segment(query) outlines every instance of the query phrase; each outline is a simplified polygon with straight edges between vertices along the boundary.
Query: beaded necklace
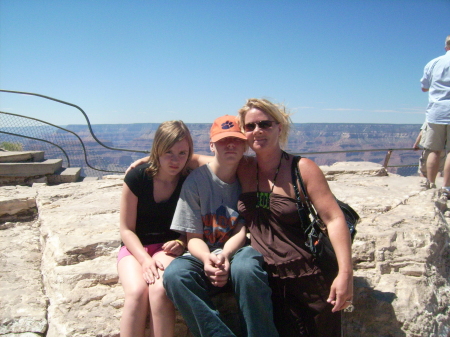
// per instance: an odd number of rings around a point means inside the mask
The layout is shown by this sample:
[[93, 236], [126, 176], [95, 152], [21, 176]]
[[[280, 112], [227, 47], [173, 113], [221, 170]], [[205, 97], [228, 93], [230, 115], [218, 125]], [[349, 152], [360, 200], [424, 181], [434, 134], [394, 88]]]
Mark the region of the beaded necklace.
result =
[[275, 173], [272, 185], [271, 190], [270, 192], [260, 192], [259, 189], [259, 168], [257, 163], [256, 166], [256, 175], [257, 195], [257, 201], [256, 208], [259, 208], [270, 209], [270, 195], [273, 191], [279, 171], [284, 153], [284, 151], [282, 151], [279, 163]]

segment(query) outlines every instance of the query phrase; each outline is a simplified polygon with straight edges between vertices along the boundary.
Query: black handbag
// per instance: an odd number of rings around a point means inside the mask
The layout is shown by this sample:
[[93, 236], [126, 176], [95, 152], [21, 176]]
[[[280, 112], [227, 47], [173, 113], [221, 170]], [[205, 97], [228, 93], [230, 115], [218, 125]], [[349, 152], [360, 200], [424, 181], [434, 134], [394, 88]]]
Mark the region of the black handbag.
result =
[[[309, 198], [300, 172], [298, 168], [298, 163], [301, 157], [296, 155], [292, 162], [292, 179], [297, 201], [297, 207], [305, 237], [305, 244], [315, 258], [315, 262], [320, 268], [326, 278], [333, 279], [337, 276], [338, 270], [338, 265], [336, 256], [332, 245], [327, 233], [327, 229], [325, 223], [320, 219]], [[336, 200], [344, 214], [349, 230], [352, 243], [356, 232], [356, 224], [359, 222], [360, 218], [356, 211], [349, 205], [337, 199]], [[298, 182], [305, 200], [302, 201], [298, 187], [297, 182]]]

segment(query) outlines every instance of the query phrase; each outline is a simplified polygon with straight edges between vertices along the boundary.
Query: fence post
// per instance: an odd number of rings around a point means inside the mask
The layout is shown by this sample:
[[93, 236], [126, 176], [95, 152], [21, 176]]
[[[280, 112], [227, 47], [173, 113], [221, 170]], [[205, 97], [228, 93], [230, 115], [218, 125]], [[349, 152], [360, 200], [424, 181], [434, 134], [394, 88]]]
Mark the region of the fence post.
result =
[[386, 170], [390, 159], [390, 157], [393, 151], [392, 149], [389, 149], [386, 155], [385, 160], [383, 166]]

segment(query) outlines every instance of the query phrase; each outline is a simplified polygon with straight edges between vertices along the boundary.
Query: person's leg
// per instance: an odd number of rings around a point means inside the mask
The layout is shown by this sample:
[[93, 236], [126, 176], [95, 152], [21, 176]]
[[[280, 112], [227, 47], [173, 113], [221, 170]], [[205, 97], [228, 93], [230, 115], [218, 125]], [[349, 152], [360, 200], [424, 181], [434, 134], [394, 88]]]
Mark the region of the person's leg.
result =
[[274, 320], [280, 337], [316, 336], [315, 334], [314, 317], [310, 311], [306, 303], [289, 292], [288, 292], [291, 279], [279, 279], [278, 277], [270, 278], [269, 282], [273, 291], [272, 298], [274, 309]]
[[427, 171], [426, 164], [428, 156], [430, 152], [428, 149], [423, 149], [421, 155], [419, 159], [419, 167], [418, 172], [420, 176], [424, 178], [425, 179], [420, 182], [420, 186], [426, 188], [424, 189], [429, 189], [430, 187], [430, 183], [427, 177]]
[[[427, 169], [427, 179], [428, 179], [430, 183], [430, 187], [434, 188], [433, 187], [432, 183], [433, 184], [435, 185], [436, 177], [439, 169], [439, 165], [440, 161], [441, 151], [430, 151], [429, 155], [428, 156], [426, 165]], [[445, 172], [445, 166], [444, 168], [444, 174]]]
[[423, 149], [421, 155], [419, 159], [419, 163], [418, 172], [420, 175], [421, 176], [426, 178], [427, 177], [426, 164], [427, 159], [429, 154], [429, 150], [425, 149]]
[[341, 335], [341, 313], [331, 313], [332, 305], [327, 302], [330, 289], [330, 284], [320, 274], [282, 279], [272, 277], [269, 282], [273, 290], [272, 298], [274, 303], [275, 322], [281, 337], [313, 336], [332, 337]]
[[[175, 307], [166, 294], [163, 284], [164, 271], [159, 270], [160, 279], [159, 277], [153, 285], [149, 285], [149, 296], [152, 337], [171, 337], [174, 335], [175, 317]], [[158, 260], [163, 264], [165, 269], [174, 259], [174, 257], [167, 255], [162, 251], [160, 251], [153, 255], [153, 259]]]
[[235, 336], [232, 332], [223, 322], [220, 318], [219, 313], [214, 306], [208, 293], [211, 288], [214, 288], [207, 279], [204, 273], [203, 263], [198, 259], [189, 255], [176, 258], [167, 268], [164, 273], [163, 282], [167, 295], [172, 301], [185, 320], [193, 336], [223, 337], [228, 337]]
[[443, 173], [444, 178], [443, 181], [443, 186], [445, 187], [449, 187], [450, 189], [450, 156], [447, 156], [445, 160], [444, 168]]
[[269, 286], [267, 273], [262, 269], [264, 259], [261, 254], [249, 246], [247, 246], [237, 251], [231, 261], [231, 279], [236, 298], [238, 302], [241, 314], [241, 325], [244, 336], [264, 336], [266, 337], [279, 336], [275, 326], [273, 318], [273, 310], [271, 298], [271, 290]]
[[122, 258], [118, 264], [118, 274], [125, 293], [125, 299], [122, 316], [120, 323], [120, 333], [121, 337], [143, 337], [145, 330], [145, 323], [148, 311], [149, 304], [148, 299], [148, 285], [143, 278], [142, 273], [142, 267], [132, 254]]
[[[422, 126], [418, 137], [413, 147], [416, 151], [416, 146], [419, 145], [423, 148], [421, 155], [419, 159], [419, 167], [418, 172], [421, 177], [427, 177], [426, 166], [426, 162], [428, 155], [429, 152], [424, 146], [426, 139], [427, 123], [425, 122]], [[427, 178], [424, 183], [421, 184], [425, 187], [428, 188], [429, 183]], [[419, 144], [417, 144], [417, 140], [419, 140], [420, 138]]]
[[[445, 189], [450, 191], [450, 160], [448, 155], [445, 161], [443, 173], [443, 186]], [[447, 144], [450, 144], [450, 125], [446, 125], [446, 130], [445, 128], [446, 136], [446, 150], [447, 148]], [[446, 194], [449, 195], [450, 195], [450, 194]]]
[[439, 172], [442, 177], [443, 177], [444, 168], [446, 159], [446, 150], [445, 150], [441, 152], [440, 161], [438, 172], [439, 175]]

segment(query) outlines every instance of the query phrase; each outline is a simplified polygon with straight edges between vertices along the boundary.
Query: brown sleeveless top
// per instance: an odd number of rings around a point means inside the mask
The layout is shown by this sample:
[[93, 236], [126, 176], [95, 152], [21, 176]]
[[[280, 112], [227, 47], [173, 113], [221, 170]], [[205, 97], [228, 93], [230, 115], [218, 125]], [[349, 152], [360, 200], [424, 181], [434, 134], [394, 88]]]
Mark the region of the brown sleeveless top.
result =
[[240, 195], [238, 205], [238, 209], [241, 215], [245, 219], [247, 227], [251, 235], [251, 243], [252, 247], [263, 255], [266, 263], [266, 269], [270, 276], [284, 278], [293, 278], [320, 273], [320, 269], [314, 265], [312, 256], [306, 247], [295, 200], [292, 198], [274, 193], [270, 194], [270, 209], [260, 208], [256, 208], [257, 200], [256, 192], [248, 192]]

